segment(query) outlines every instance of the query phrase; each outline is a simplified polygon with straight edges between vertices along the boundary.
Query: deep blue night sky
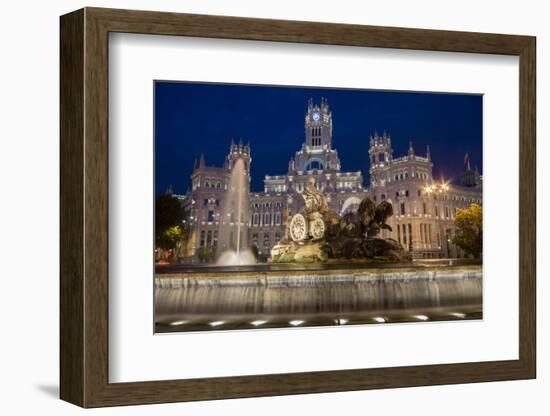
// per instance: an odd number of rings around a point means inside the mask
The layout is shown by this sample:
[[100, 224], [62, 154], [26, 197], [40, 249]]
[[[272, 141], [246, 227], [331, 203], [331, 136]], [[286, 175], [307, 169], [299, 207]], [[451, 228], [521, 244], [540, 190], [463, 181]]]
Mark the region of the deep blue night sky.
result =
[[434, 178], [451, 179], [464, 169], [464, 154], [469, 153], [472, 168], [477, 165], [482, 174], [482, 95], [393, 92], [381, 91], [259, 86], [171, 82], [157, 81], [155, 86], [155, 185], [157, 194], [162, 193], [171, 184], [175, 193], [185, 193], [189, 186], [194, 160], [204, 153], [207, 165], [222, 166], [232, 138], [250, 143], [252, 155], [252, 191], [263, 191], [263, 179], [266, 174], [283, 174], [287, 172], [288, 162], [304, 141], [304, 117], [310, 96], [317, 103], [326, 96], [333, 114], [333, 145], [338, 151], [343, 171], [363, 170], [364, 186], [368, 185], [368, 158], [369, 136], [374, 131], [391, 133], [394, 157], [406, 154], [409, 141], [413, 142], [416, 153], [424, 156], [429, 143], [434, 164]]

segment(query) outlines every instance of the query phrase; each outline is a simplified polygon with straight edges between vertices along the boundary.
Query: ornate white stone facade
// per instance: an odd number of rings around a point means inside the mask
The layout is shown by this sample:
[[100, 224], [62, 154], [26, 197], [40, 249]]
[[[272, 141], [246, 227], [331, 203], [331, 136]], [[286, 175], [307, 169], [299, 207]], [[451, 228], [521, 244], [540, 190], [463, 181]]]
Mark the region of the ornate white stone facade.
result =
[[[406, 156], [394, 157], [389, 133], [370, 136], [369, 161], [370, 186], [364, 187], [362, 171], [342, 171], [338, 153], [332, 142], [332, 115], [327, 101], [323, 99], [319, 105], [309, 101], [304, 122], [304, 141], [301, 147], [289, 161], [286, 174], [266, 175], [264, 179], [264, 192], [249, 192], [248, 217], [244, 226], [246, 232], [245, 245], [249, 246], [256, 245], [261, 259], [265, 259], [274, 245], [285, 236], [287, 218], [302, 209], [303, 199], [300, 194], [306, 189], [309, 178], [315, 177], [315, 186], [325, 194], [330, 209], [343, 214], [357, 207], [362, 198], [368, 196], [377, 202], [386, 200], [392, 203], [395, 214], [387, 221], [393, 231], [383, 230], [383, 237], [390, 237], [396, 240], [416, 258], [461, 257], [462, 252], [449, 242], [454, 232], [454, 219], [457, 209], [467, 207], [472, 203], [482, 204], [482, 182], [477, 170], [468, 169], [460, 178], [462, 184], [453, 184], [434, 179], [432, 175], [433, 164], [428, 147], [424, 156], [417, 156], [411, 142]], [[223, 167], [207, 167], [203, 156], [195, 167], [192, 176], [192, 188], [182, 201], [190, 207], [188, 220], [192, 237], [187, 246], [187, 259], [196, 259], [196, 252], [201, 247], [210, 247], [219, 253], [231, 247], [233, 242], [222, 239], [220, 229], [225, 209], [225, 196], [232, 167], [239, 157], [244, 160], [249, 184], [250, 165], [252, 161], [250, 145], [232, 143]]]

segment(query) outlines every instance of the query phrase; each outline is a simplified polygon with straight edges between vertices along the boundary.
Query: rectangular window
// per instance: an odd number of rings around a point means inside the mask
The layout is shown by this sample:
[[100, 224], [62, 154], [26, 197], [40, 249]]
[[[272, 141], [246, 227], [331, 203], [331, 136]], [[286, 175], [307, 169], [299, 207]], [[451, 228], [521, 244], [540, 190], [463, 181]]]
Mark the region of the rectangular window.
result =
[[201, 238], [200, 236], [200, 247], [204, 247], [205, 243], [205, 232], [203, 229], [200, 234]]
[[208, 212], [208, 222], [213, 222], [214, 220], [214, 211], [210, 210]]
[[403, 203], [400, 203], [400, 213], [401, 215], [405, 215], [405, 203], [401, 202]]
[[427, 207], [425, 202], [424, 201], [422, 205], [423, 209], [423, 214], [426, 215], [427, 213]]

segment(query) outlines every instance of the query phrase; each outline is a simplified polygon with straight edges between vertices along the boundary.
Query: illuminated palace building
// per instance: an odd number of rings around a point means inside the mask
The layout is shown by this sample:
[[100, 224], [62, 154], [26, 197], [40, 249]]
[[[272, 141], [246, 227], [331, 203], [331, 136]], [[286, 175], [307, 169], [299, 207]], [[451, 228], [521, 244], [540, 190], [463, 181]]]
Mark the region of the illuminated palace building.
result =
[[[305, 189], [309, 177], [315, 177], [315, 186], [324, 193], [331, 209], [343, 215], [357, 208], [362, 199], [368, 196], [377, 203], [386, 200], [392, 203], [395, 214], [387, 221], [393, 231], [383, 230], [383, 236], [395, 239], [416, 258], [462, 257], [463, 253], [450, 242], [455, 231], [454, 220], [457, 209], [469, 207], [471, 203], [482, 203], [482, 181], [478, 171], [470, 169], [469, 160], [465, 172], [460, 175], [456, 184], [437, 182], [432, 176], [433, 164], [428, 146], [424, 156], [417, 155], [411, 142], [407, 154], [399, 157], [393, 155], [391, 138], [389, 134], [371, 136], [369, 151], [369, 186], [365, 187], [362, 171], [343, 171], [337, 151], [333, 146], [332, 114], [326, 99], [318, 105], [309, 100], [304, 123], [305, 139], [300, 148], [288, 162], [288, 171], [283, 175], [265, 175], [263, 192], [250, 192], [246, 189], [249, 202], [241, 228], [247, 235], [241, 239], [249, 246], [256, 245], [260, 259], [267, 259], [272, 247], [284, 236], [287, 218], [300, 211], [303, 205], [303, 199], [300, 194]], [[223, 241], [221, 228], [224, 215], [227, 211], [225, 204], [228, 186], [235, 159], [244, 161], [247, 188], [250, 182], [251, 148], [241, 143], [232, 143], [223, 167], [208, 167], [202, 155], [192, 174], [192, 189], [181, 199], [189, 208], [187, 212], [192, 235], [182, 255], [196, 262], [198, 249], [205, 246], [219, 253], [234, 246], [234, 241]]]

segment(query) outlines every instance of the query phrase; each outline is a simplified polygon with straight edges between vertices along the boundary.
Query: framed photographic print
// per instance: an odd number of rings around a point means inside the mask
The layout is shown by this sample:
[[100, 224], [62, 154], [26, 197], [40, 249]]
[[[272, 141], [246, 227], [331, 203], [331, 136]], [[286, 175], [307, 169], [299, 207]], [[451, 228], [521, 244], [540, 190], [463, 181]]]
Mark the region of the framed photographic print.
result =
[[152, 403], [535, 378], [535, 41], [534, 37], [88, 8], [61, 17], [61, 398], [84, 407]]

